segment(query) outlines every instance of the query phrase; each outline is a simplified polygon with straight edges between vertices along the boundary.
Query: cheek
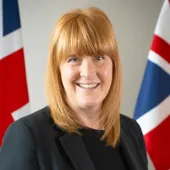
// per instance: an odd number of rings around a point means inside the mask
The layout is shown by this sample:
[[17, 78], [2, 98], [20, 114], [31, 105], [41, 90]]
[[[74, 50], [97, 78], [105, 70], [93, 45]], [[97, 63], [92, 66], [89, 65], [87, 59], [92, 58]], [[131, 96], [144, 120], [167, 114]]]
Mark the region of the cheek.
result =
[[103, 76], [106, 80], [107, 79], [110, 78], [108, 79], [112, 78], [112, 70], [106, 70], [103, 72]]
[[64, 87], [69, 86], [70, 86], [70, 83], [74, 82], [76, 78], [76, 77], [78, 74], [76, 70], [72, 68], [67, 66], [63, 66], [60, 70], [61, 70], [61, 76]]
[[103, 78], [107, 83], [108, 81], [108, 83], [112, 81], [112, 65], [110, 65], [108, 66], [103, 69], [103, 74], [102, 72], [103, 76]]

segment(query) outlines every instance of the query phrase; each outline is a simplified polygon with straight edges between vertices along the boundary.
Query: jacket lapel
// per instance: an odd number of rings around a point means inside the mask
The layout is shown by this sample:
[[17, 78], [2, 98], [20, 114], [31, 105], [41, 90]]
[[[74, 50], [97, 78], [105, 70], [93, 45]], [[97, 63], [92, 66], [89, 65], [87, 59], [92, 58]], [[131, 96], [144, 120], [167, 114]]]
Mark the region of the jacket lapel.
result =
[[[63, 148], [71, 161], [75, 169], [76, 170], [95, 170], [94, 164], [93, 163], [89, 156], [84, 144], [80, 136], [71, 134], [65, 134], [65, 135], [59, 138]], [[122, 130], [120, 142], [120, 147], [123, 155], [128, 165], [130, 170], [143, 170], [143, 168], [138, 154], [134, 144], [130, 137], [124, 132]]]
[[141, 166], [141, 161], [139, 157], [140, 156], [137, 152], [137, 149], [134, 143], [128, 135], [125, 135], [127, 134], [123, 131], [123, 127], [122, 130], [120, 141], [120, 147], [123, 155], [128, 165], [130, 170], [143, 170], [142, 164]]
[[60, 142], [61, 142], [62, 146], [72, 163], [75, 169], [76, 170], [95, 170], [94, 163], [93, 165], [92, 161], [89, 156], [85, 146], [80, 136], [71, 134], [65, 134], [65, 135], [59, 138]]

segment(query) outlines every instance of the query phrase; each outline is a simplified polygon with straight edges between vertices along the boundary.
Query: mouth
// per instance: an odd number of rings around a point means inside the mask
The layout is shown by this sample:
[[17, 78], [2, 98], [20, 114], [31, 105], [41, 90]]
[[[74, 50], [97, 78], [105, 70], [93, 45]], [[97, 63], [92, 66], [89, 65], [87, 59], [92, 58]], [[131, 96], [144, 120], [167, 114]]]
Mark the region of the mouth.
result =
[[77, 83], [75, 84], [82, 88], [87, 89], [93, 89], [98, 87], [100, 83]]

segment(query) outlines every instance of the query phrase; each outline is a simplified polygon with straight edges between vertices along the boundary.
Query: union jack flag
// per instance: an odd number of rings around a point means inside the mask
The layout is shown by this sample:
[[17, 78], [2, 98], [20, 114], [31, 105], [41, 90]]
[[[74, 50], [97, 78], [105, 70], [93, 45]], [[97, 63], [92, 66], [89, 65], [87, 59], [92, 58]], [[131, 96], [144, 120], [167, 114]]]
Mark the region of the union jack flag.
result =
[[27, 85], [25, 65], [24, 56], [24, 52], [22, 42], [21, 32], [21, 28], [19, 12], [18, 4], [17, 0], [3, 0], [1, 6], [2, 4], [2, 24], [0, 24], [2, 27], [2, 40], [1, 44], [0, 67], [0, 146], [1, 144], [4, 133], [10, 124], [14, 121], [29, 113], [29, 99]]
[[134, 117], [137, 121], [141, 127], [143, 132], [147, 151], [154, 165], [156, 170], [170, 170], [170, 0], [165, 0], [160, 13], [159, 16], [154, 33], [152, 44], [148, 55], [148, 59], [144, 76], [135, 109]]

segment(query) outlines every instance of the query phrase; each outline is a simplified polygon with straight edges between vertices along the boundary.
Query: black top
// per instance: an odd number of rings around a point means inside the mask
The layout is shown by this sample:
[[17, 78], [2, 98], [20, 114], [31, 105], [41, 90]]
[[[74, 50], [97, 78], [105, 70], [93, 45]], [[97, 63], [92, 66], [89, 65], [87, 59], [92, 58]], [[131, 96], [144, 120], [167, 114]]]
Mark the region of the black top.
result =
[[105, 142], [100, 140], [100, 138], [104, 132], [105, 131], [100, 130], [90, 129], [86, 128], [88, 129], [83, 129], [79, 130], [83, 133], [82, 138], [84, 142], [89, 155], [94, 164], [96, 168], [96, 170], [126, 170], [128, 169], [124, 158], [123, 157], [121, 153], [121, 151], [119, 147], [116, 147], [114, 148], [110, 146], [106, 146], [106, 144]]
[[[29, 115], [16, 121], [12, 124], [10, 126], [6, 132], [4, 137], [3, 144], [0, 148], [0, 170], [97, 170], [100, 168], [95, 168], [94, 165], [97, 167], [103, 162], [104, 168], [101, 170], [113, 170], [118, 169], [114, 167], [120, 167], [116, 157], [120, 156], [110, 156], [111, 160], [106, 155], [106, 150], [104, 150], [104, 147], [97, 147], [97, 143], [94, 146], [95, 140], [92, 135], [86, 138], [76, 134], [63, 133], [62, 129], [55, 125], [51, 118], [49, 109], [46, 107], [34, 113]], [[121, 153], [125, 159], [129, 167], [128, 170], [148, 170], [148, 164], [144, 141], [142, 132], [139, 125], [135, 122], [137, 121], [120, 114], [121, 128], [120, 142], [119, 146], [121, 150]], [[110, 169], [105, 166], [112, 164]], [[90, 159], [90, 155], [92, 157], [97, 157], [95, 162], [95, 158]], [[112, 155], [119, 154], [113, 151]], [[89, 140], [92, 145], [87, 144]], [[97, 151], [95, 150], [93, 148], [97, 148]], [[90, 148], [88, 150], [88, 145]], [[96, 154], [91, 154], [93, 152]], [[104, 159], [107, 157], [109, 159]]]

